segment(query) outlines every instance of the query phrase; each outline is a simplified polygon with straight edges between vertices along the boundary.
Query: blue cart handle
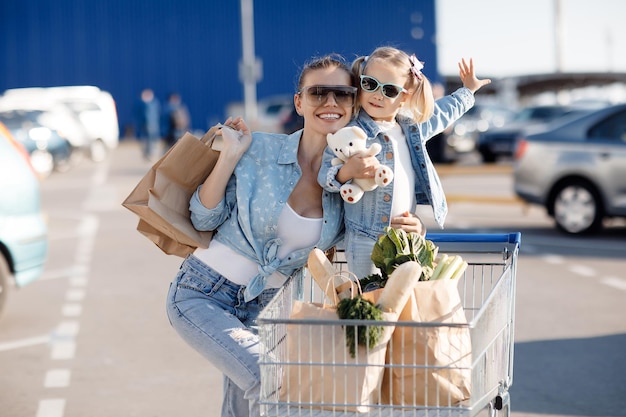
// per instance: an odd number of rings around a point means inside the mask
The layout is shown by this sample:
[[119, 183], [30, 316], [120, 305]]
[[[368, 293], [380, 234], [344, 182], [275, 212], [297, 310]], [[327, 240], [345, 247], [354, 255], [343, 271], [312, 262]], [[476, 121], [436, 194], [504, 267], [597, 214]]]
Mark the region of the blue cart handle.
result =
[[427, 233], [426, 238], [434, 242], [470, 242], [497, 243], [520, 244], [521, 240], [521, 232], [515, 232], [513, 233]]

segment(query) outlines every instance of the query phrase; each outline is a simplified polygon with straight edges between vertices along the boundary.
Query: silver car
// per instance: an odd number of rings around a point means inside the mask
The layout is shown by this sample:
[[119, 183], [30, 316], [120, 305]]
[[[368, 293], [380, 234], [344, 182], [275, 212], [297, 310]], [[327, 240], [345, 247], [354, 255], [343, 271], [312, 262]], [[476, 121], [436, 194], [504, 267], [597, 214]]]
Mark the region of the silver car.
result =
[[604, 219], [614, 217], [626, 217], [626, 104], [620, 104], [563, 120], [543, 131], [518, 137], [514, 165], [514, 192], [525, 201], [545, 206], [549, 215], [553, 217], [558, 229], [569, 234], [583, 234], [597, 232], [602, 228]]

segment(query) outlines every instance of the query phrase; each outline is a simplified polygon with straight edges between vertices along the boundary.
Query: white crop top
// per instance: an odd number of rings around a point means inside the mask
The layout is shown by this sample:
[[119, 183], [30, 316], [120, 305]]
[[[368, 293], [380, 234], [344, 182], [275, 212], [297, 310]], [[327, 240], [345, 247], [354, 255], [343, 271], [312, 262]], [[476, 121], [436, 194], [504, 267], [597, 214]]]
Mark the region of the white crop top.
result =
[[[277, 257], [282, 259], [295, 250], [315, 245], [320, 240], [322, 225], [322, 218], [311, 218], [300, 216], [286, 203], [278, 220], [277, 231], [277, 237], [283, 242], [278, 250]], [[212, 240], [208, 249], [199, 248], [194, 251], [194, 255], [215, 270], [232, 282], [244, 286], [248, 284], [254, 276], [258, 274], [258, 264], [216, 240]], [[281, 287], [287, 278], [283, 273], [275, 272], [268, 278], [267, 287], [276, 288]]]

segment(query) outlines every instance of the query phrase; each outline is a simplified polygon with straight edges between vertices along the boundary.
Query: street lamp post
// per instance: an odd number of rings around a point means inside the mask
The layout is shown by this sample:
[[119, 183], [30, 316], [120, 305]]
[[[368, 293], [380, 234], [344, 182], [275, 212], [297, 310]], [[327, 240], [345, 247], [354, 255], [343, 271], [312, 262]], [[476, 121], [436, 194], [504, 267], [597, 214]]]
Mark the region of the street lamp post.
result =
[[262, 69], [260, 61], [255, 58], [254, 22], [253, 0], [240, 0], [241, 12], [242, 55], [242, 60], [239, 65], [239, 77], [244, 86], [244, 116], [247, 122], [253, 122], [257, 117], [257, 107], [256, 84], [262, 77]]

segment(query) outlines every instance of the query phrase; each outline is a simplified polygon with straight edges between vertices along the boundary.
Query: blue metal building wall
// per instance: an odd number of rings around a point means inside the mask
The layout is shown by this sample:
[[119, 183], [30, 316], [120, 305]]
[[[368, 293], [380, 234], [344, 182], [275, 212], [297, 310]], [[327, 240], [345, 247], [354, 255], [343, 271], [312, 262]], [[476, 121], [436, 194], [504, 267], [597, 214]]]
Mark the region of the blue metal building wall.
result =
[[[2, 0], [0, 4], [0, 90], [18, 87], [90, 84], [111, 92], [116, 101], [121, 128], [133, 123], [132, 108], [142, 88], [151, 87], [162, 101], [170, 91], [179, 91], [190, 108], [194, 128], [202, 129], [223, 119], [226, 104], [243, 99], [243, 88], [238, 76], [238, 63], [241, 58], [240, 0]], [[256, 55], [263, 63], [263, 77], [257, 85], [257, 98], [286, 93], [293, 93], [296, 75], [304, 62], [312, 56], [336, 51], [350, 60], [381, 45], [393, 45], [417, 56], [426, 63], [425, 73], [431, 80], [438, 79], [436, 64], [434, 0], [392, 0], [385, 2], [377, 0], [257, 0], [254, 5]]]

